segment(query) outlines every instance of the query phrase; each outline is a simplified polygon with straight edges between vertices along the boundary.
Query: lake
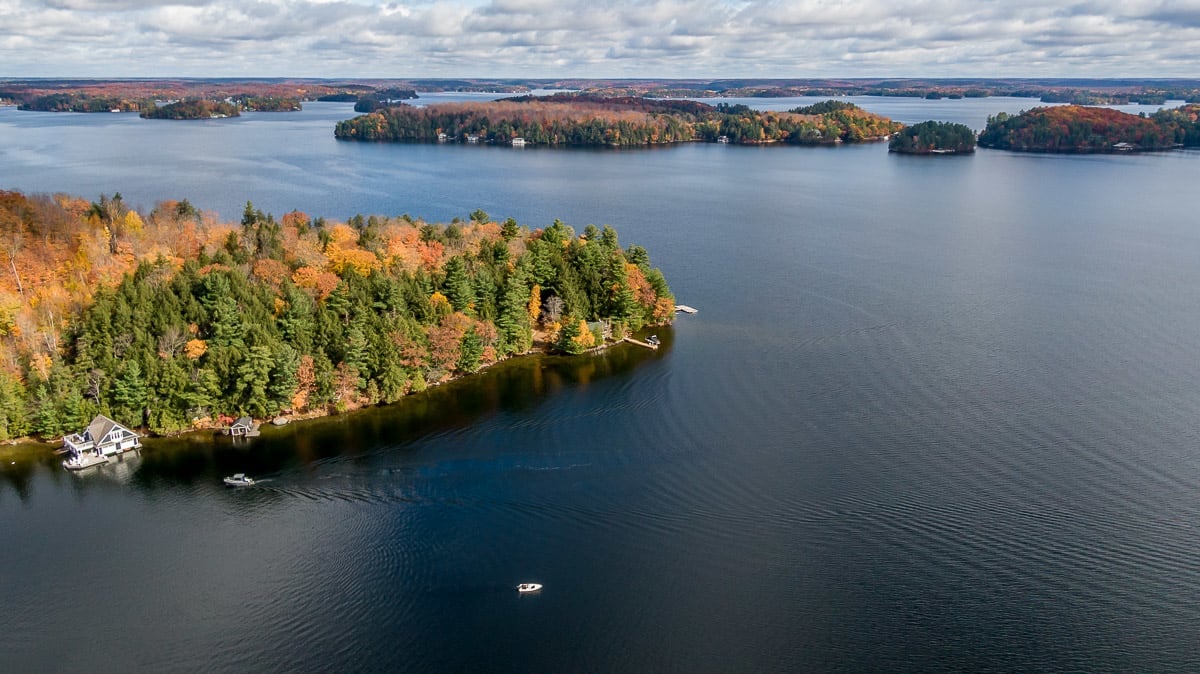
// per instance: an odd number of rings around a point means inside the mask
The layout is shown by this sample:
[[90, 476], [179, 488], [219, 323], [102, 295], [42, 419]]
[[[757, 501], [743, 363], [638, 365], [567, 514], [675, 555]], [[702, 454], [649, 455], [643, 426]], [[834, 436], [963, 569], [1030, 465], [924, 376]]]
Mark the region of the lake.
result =
[[[53, 457], [17, 455], [0, 468], [0, 671], [451, 671], [1192, 672], [1200, 670], [1200, 385], [1200, 235], [1189, 194], [1200, 171], [1200, 152], [1058, 157], [984, 150], [962, 157], [895, 156], [883, 144], [809, 148], [691, 144], [645, 151], [339, 143], [332, 123], [352, 115], [349, 104], [309, 104], [303, 112], [195, 122], [142, 120], [133, 115], [30, 113], [0, 107], [0, 188], [97, 196], [118, 191], [133, 205], [182, 198], [236, 221], [247, 200], [277, 216], [294, 208], [340, 220], [357, 213], [448, 219], [479, 209], [532, 226], [613, 224], [624, 243], [646, 246], [680, 301], [701, 309], [664, 331], [657, 353], [626, 345], [589, 358], [520, 358], [389, 407], [277, 429], [244, 446], [205, 437], [150, 442], [140, 454], [88, 474], [67, 474]], [[920, 100], [859, 97], [862, 106], [907, 122], [941, 118], [981, 128], [988, 115], [1037, 106], [1031, 99]], [[255, 489], [229, 490], [219, 480], [238, 471], [262, 480]], [[786, 108], [806, 100], [747, 99], [753, 106]], [[544, 582], [541, 594], [519, 597], [515, 584]]]

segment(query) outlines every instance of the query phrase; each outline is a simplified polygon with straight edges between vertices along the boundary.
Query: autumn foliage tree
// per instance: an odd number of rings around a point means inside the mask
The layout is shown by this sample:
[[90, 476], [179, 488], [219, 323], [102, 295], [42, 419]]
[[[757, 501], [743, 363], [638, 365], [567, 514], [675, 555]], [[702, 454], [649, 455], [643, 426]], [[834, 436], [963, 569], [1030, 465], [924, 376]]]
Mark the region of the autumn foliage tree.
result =
[[76, 431], [97, 412], [128, 424], [165, 432], [190, 428], [224, 416], [302, 413], [393, 401], [425, 386], [530, 350], [538, 338], [548, 343], [562, 316], [576, 339], [556, 342], [572, 353], [596, 343], [585, 322], [608, 321], [632, 328], [672, 319], [673, 298], [662, 276], [639, 247], [622, 250], [611, 227], [582, 236], [560, 221], [536, 232], [497, 223], [480, 210], [465, 222], [437, 225], [406, 217], [356, 217], [347, 222], [328, 222], [295, 212], [278, 219], [247, 204], [241, 223], [225, 223], [184, 201], [162, 202], [147, 214], [130, 207], [116, 195], [91, 202], [69, 197], [0, 193], [0, 439], [36, 433], [48, 437]]

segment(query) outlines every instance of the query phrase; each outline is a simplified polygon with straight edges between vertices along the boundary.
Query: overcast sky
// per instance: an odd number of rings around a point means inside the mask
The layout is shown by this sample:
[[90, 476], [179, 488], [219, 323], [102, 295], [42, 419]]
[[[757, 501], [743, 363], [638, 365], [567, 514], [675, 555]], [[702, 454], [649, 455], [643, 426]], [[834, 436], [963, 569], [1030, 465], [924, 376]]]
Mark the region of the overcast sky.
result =
[[1200, 77], [1200, 0], [801, 0], [750, 2], [711, 0], [464, 0], [401, 2], [353, 0], [0, 0], [0, 76], [291, 76], [338, 77], [655, 77], [659, 78], [953, 76]]

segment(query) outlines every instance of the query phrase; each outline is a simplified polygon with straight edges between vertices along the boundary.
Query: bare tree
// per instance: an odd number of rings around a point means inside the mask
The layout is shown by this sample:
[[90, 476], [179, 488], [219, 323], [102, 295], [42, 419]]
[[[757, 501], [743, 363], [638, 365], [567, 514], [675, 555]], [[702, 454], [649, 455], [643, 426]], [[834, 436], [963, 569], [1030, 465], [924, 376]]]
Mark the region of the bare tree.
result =
[[560, 321], [565, 304], [563, 300], [556, 295], [551, 295], [543, 302], [543, 317], [546, 322], [554, 323]]

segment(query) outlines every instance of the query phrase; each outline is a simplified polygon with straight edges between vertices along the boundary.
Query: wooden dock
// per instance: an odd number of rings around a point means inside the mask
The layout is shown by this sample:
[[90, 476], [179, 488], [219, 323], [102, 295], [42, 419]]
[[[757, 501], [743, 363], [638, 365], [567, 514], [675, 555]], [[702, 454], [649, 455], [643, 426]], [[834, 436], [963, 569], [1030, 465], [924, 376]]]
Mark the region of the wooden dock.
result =
[[698, 309], [687, 305], [676, 305], [675, 310], [676, 312], [680, 312], [688, 314], [694, 314], [698, 312]]
[[660, 347], [658, 345], [650, 343], [635, 339], [631, 337], [625, 337], [622, 341], [626, 342], [647, 348], [652, 350], [656, 350]]

